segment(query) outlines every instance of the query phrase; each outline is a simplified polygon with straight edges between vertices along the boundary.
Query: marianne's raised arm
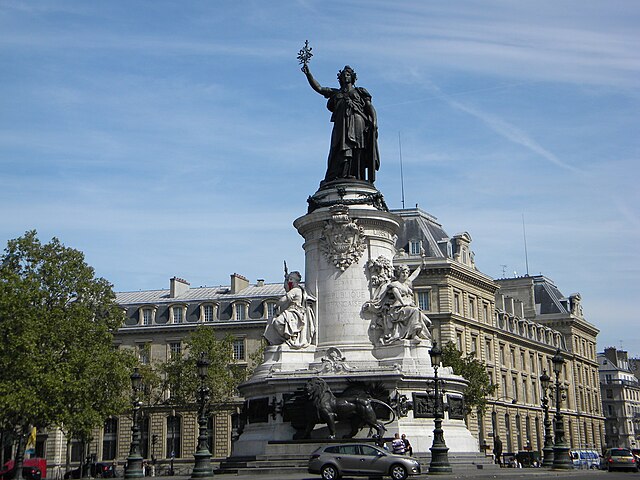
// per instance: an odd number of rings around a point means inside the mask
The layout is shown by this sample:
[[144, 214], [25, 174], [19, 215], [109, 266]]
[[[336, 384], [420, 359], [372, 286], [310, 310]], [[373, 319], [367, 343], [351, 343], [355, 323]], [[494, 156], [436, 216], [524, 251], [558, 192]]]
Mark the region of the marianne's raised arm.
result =
[[310, 71], [306, 63], [301, 69], [304, 74], [305, 74], [308, 81], [311, 87], [318, 93], [325, 96], [325, 92], [330, 89], [321, 86], [313, 76]]

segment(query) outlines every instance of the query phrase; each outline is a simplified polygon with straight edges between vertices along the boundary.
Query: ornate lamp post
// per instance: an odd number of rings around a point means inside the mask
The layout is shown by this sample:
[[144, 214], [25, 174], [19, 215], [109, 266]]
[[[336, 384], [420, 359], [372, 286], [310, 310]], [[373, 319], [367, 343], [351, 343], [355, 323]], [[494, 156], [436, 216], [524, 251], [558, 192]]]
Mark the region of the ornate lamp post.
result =
[[559, 347], [552, 360], [554, 373], [556, 378], [555, 395], [556, 404], [555, 423], [555, 441], [553, 449], [554, 456], [553, 465], [553, 469], [572, 469], [573, 465], [569, 455], [569, 446], [566, 444], [565, 437], [563, 417], [561, 413], [562, 395], [562, 388], [560, 384], [560, 374], [565, 361], [561, 353]]
[[205, 382], [210, 362], [206, 357], [206, 353], [202, 352], [197, 362], [198, 375], [200, 379], [199, 396], [199, 431], [197, 451], [194, 453], [195, 461], [194, 468], [191, 477], [193, 479], [199, 479], [213, 476], [213, 470], [211, 464], [211, 459], [212, 455], [209, 449], [208, 443], [207, 426], [207, 403], [209, 399], [209, 389], [206, 387]]
[[547, 395], [550, 385], [550, 379], [545, 369], [540, 377], [540, 381], [543, 389], [542, 406], [544, 413], [544, 429], [545, 429], [543, 453], [543, 460], [542, 467], [553, 467], [553, 436], [551, 432], [551, 421], [549, 415], [549, 399]]
[[143, 468], [142, 470], [143, 459], [140, 452], [140, 430], [138, 422], [138, 415], [140, 408], [140, 403], [138, 395], [142, 385], [142, 377], [137, 367], [130, 376], [133, 394], [132, 401], [133, 408], [132, 419], [132, 440], [129, 455], [127, 458], [127, 467], [125, 473], [125, 478], [138, 478], [143, 477]]
[[451, 473], [452, 469], [449, 463], [448, 456], [448, 448], [445, 443], [442, 426], [442, 422], [444, 415], [442, 396], [439, 389], [438, 370], [440, 364], [442, 360], [442, 351], [438, 346], [436, 341], [434, 340], [432, 349], [429, 352], [434, 370], [434, 392], [435, 396], [434, 413], [434, 425], [435, 423], [433, 443], [430, 449], [432, 454], [429, 469], [429, 473]]

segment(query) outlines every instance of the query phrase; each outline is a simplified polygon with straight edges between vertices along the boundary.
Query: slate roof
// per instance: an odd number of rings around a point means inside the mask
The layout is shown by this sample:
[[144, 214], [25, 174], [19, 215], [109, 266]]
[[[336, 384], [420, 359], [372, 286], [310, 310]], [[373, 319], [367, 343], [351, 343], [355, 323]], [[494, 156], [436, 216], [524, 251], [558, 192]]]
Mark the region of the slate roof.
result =
[[533, 278], [534, 282], [534, 293], [536, 305], [539, 305], [539, 314], [566, 314], [570, 313], [567, 308], [567, 303], [566, 298], [554, 284], [551, 280], [543, 276], [536, 276]]
[[404, 226], [398, 236], [397, 247], [408, 251], [408, 244], [410, 240], [422, 240], [424, 249], [427, 257], [436, 257], [443, 258], [447, 256], [447, 244], [450, 240], [449, 236], [442, 227], [435, 217], [418, 208], [413, 209], [405, 209], [391, 210], [391, 212], [403, 218], [404, 222]]
[[116, 292], [116, 302], [121, 305], [166, 304], [185, 302], [204, 301], [206, 300], [231, 301], [242, 298], [280, 298], [284, 293], [284, 287], [282, 283], [279, 284], [264, 284], [263, 286], [251, 285], [237, 293], [231, 295], [229, 286], [202, 287], [190, 288], [180, 296], [170, 297], [170, 289], [127, 292]]

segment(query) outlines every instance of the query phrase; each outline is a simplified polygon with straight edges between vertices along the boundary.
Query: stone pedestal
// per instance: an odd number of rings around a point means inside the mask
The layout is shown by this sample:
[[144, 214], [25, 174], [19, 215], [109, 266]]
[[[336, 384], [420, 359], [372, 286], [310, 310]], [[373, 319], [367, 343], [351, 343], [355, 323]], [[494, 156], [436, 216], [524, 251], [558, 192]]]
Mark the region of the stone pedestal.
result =
[[[334, 393], [340, 393], [355, 382], [381, 385], [391, 397], [412, 401], [414, 394], [424, 395], [434, 374], [429, 355], [430, 340], [418, 339], [402, 340], [386, 345], [380, 343], [371, 327], [371, 320], [363, 312], [363, 305], [373, 299], [374, 291], [369, 264], [382, 257], [391, 263], [396, 253], [396, 236], [401, 226], [401, 218], [387, 211], [381, 194], [369, 182], [355, 181], [326, 184], [309, 199], [309, 213], [295, 220], [294, 226], [304, 239], [305, 261], [304, 288], [317, 299], [315, 307], [317, 323], [315, 344], [305, 349], [293, 350], [284, 345], [266, 347], [264, 364], [257, 368], [253, 377], [238, 388], [248, 401], [249, 419], [233, 449], [233, 456], [264, 454], [268, 440], [291, 440], [296, 431], [287, 420], [282, 408], [292, 393], [301, 392], [309, 379], [319, 376], [323, 378]], [[394, 415], [386, 424], [388, 437], [399, 431], [408, 435], [416, 453], [429, 451], [433, 438], [434, 418], [417, 418], [410, 409], [405, 416]], [[478, 451], [478, 444], [467, 429], [461, 415], [455, 417], [446, 412], [443, 424], [446, 440], [451, 452]], [[466, 382], [447, 368], [440, 368], [439, 373], [449, 401], [460, 405]], [[311, 434], [312, 438], [325, 439], [328, 433], [325, 425], [318, 424]], [[368, 432], [366, 427], [357, 434], [365, 438]]]

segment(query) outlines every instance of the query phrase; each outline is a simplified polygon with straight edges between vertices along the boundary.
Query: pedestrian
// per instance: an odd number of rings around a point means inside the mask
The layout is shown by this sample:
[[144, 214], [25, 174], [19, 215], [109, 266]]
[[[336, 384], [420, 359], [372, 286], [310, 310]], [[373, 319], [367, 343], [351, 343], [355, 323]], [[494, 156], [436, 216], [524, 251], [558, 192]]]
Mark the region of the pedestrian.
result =
[[401, 438], [403, 441], [405, 448], [405, 453], [410, 456], [414, 455], [413, 454], [412, 446], [411, 445], [409, 440], [404, 433], [403, 435], [402, 433]]
[[503, 445], [501, 440], [497, 434], [494, 438], [494, 444], [493, 453], [498, 464], [502, 466], [501, 458], [502, 454]]
[[405, 445], [404, 441], [400, 438], [400, 434], [399, 433], [395, 433], [394, 438], [392, 441], [392, 453], [401, 455], [405, 454]]

